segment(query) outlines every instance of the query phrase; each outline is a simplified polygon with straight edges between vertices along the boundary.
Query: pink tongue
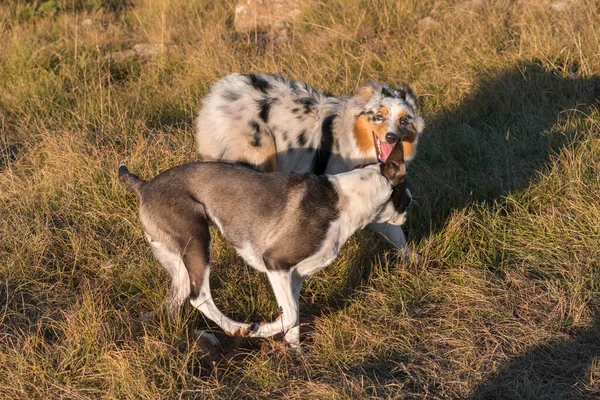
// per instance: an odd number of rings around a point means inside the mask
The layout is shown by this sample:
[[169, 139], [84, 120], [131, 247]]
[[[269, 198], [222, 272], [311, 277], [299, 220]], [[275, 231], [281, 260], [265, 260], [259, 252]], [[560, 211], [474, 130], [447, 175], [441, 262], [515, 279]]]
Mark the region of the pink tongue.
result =
[[380, 146], [381, 150], [380, 158], [382, 162], [385, 162], [388, 158], [393, 149], [393, 145], [385, 142], [380, 142]]

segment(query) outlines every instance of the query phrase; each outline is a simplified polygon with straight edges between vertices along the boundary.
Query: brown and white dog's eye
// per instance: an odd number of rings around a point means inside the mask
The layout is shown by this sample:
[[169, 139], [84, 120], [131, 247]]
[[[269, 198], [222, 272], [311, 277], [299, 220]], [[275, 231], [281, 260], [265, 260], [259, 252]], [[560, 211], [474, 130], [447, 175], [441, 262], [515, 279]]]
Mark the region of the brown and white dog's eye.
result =
[[407, 125], [409, 122], [408, 118], [406, 117], [401, 117], [399, 120], [400, 125]]
[[375, 119], [377, 122], [381, 122], [385, 121], [385, 118], [382, 113], [377, 113], [375, 117]]

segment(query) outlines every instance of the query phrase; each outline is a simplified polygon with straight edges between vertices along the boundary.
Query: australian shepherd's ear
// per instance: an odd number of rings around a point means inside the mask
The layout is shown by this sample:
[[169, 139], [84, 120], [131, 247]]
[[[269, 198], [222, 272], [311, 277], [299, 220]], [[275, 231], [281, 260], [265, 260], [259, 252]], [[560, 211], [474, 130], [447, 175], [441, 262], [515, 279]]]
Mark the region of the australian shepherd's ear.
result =
[[369, 82], [362, 85], [358, 87], [355, 95], [355, 99], [360, 103], [365, 103], [369, 101], [373, 94], [375, 90], [375, 88], [373, 84]]
[[414, 91], [407, 83], [403, 82], [396, 90], [400, 98], [401, 98], [413, 106], [414, 110], [418, 112], [419, 101], [418, 97]]
[[395, 89], [393, 89], [385, 84], [384, 83], [372, 81], [363, 84], [358, 87], [354, 98], [357, 103], [362, 104], [369, 102], [373, 98], [373, 94], [380, 93], [382, 97], [389, 97], [401, 99], [410, 105], [416, 113], [418, 111], [419, 103], [419, 99], [415, 92], [407, 83], [403, 82], [400, 86]]

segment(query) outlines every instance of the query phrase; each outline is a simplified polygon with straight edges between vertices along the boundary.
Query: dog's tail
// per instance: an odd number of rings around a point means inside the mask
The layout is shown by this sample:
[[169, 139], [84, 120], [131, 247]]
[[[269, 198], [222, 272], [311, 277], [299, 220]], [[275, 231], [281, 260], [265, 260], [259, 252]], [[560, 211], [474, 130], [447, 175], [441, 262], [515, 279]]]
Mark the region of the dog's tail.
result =
[[121, 164], [119, 167], [118, 173], [120, 181], [130, 190], [134, 192], [139, 198], [141, 194], [141, 189], [148, 182], [144, 180], [133, 174], [131, 174], [125, 164]]

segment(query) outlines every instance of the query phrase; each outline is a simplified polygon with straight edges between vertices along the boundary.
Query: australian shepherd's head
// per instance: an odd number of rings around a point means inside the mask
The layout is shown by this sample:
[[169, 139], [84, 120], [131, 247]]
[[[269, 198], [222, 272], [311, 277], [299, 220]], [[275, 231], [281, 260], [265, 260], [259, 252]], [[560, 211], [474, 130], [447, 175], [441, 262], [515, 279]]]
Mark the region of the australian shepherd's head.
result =
[[405, 161], [409, 161], [415, 156], [417, 141], [424, 128], [424, 121], [418, 114], [418, 98], [410, 86], [404, 83], [400, 87], [393, 89], [380, 82], [370, 82], [358, 87], [354, 100], [359, 110], [354, 123], [354, 134], [357, 145], [363, 153], [369, 153], [374, 149], [379, 160], [385, 163], [398, 139], [402, 141]]

